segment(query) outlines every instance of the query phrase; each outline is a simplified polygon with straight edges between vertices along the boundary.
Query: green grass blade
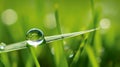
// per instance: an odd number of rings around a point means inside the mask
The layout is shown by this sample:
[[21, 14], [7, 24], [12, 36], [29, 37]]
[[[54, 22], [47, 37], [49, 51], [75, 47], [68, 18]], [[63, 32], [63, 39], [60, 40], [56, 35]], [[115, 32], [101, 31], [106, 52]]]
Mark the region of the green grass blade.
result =
[[78, 61], [85, 47], [86, 42], [86, 38], [84, 38], [77, 51], [70, 65], [70, 67], [74, 67], [74, 66]]
[[93, 50], [90, 45], [87, 45], [86, 48], [85, 48], [89, 58], [92, 65], [92, 67], [99, 67], [99, 65], [96, 58]]
[[[59, 44], [57, 45], [52, 46], [55, 48], [55, 56], [56, 66], [59, 67], [68, 67], [68, 65], [65, 55], [63, 45], [63, 40], [59, 41], [58, 40]], [[55, 4], [56, 9], [55, 12], [56, 25], [57, 25], [58, 34], [62, 34], [61, 28], [59, 20], [58, 10], [57, 7], [58, 9], [58, 4]], [[47, 41], [46, 40], [46, 42], [47, 42]]]
[[33, 59], [35, 63], [36, 67], [40, 67], [39, 60], [38, 62], [35, 52], [34, 48], [35, 49], [34, 47], [28, 47], [31, 53]]
[[51, 36], [45, 37], [45, 39], [47, 43], [57, 40], [66, 38], [73, 37], [83, 34], [89, 33], [94, 31], [99, 30], [99, 28], [95, 28], [97, 29], [94, 29], [83, 31], [71, 33], [64, 34]]
[[91, 4], [92, 14], [94, 18], [94, 11], [95, 11], [94, 7], [95, 3], [94, 5], [94, 0], [90, 0]]
[[[49, 36], [45, 37], [46, 43], [48, 43], [56, 40], [60, 40], [60, 39], [72, 37], [77, 36], [83, 34], [89, 33], [100, 29], [98, 28], [94, 29], [78, 32], [65, 34], [61, 34], [59, 35]], [[0, 53], [13, 51], [16, 50], [18, 50], [27, 48], [26, 45], [26, 41], [21, 41], [23, 42], [20, 42], [12, 44], [6, 46], [4, 50], [0, 51]]]
[[5, 50], [0, 51], [0, 53], [13, 51], [16, 50], [27, 48], [26, 46], [26, 42], [24, 41], [22, 42], [16, 43], [8, 45], [3, 49]]
[[1, 54], [0, 60], [2, 61], [5, 67], [11, 67], [11, 65], [9, 61], [8, 54], [6, 53], [2, 53], [4, 54]]

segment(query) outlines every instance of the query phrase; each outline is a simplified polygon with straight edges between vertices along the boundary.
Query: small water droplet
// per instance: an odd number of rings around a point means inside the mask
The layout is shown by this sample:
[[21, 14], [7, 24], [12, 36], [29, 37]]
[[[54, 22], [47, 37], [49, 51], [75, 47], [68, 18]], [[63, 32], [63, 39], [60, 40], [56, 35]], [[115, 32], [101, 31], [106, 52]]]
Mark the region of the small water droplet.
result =
[[5, 43], [1, 42], [0, 45], [0, 50], [4, 50], [4, 49], [6, 45]]
[[66, 54], [68, 57], [69, 58], [73, 58], [74, 54], [73, 50], [67, 45], [65, 45], [64, 48], [66, 52]]
[[72, 58], [74, 55], [72, 52], [69, 56], [69, 58]]
[[44, 40], [44, 36], [43, 32], [39, 29], [35, 28], [33, 28], [29, 30], [26, 35], [27, 43], [32, 46], [36, 47], [41, 44], [42, 44]]
[[69, 58], [72, 58], [74, 55], [74, 53], [71, 49], [69, 56]]

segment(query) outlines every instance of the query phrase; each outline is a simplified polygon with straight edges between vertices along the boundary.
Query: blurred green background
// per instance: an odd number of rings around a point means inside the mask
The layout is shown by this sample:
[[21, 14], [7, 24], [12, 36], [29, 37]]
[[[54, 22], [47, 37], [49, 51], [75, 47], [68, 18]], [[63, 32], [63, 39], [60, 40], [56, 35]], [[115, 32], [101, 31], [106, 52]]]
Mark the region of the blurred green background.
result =
[[[106, 29], [100, 30], [92, 33], [79, 36], [71, 38], [65, 39], [62, 41], [55, 41], [46, 45], [40, 45], [36, 50], [36, 55], [41, 66], [42, 67], [120, 67], [120, 33], [119, 29], [120, 29], [119, 25], [120, 25], [119, 19], [120, 15], [119, 15], [120, 10], [119, 5], [120, 7], [120, 1], [118, 0], [0, 0], [0, 42], [3, 42], [7, 44], [7, 45], [25, 40], [26, 38], [25, 36], [27, 31], [32, 28], [37, 28], [41, 29], [44, 33], [45, 36], [49, 36], [58, 34], [63, 33], [68, 33], [73, 32], [90, 29], [93, 28], [100, 26], [99, 25]], [[28, 49], [21, 49], [23, 50], [14, 51], [0, 54], [0, 67], [35, 67], [34, 61], [33, 60]], [[85, 38], [87, 38], [87, 44], [85, 39]], [[58, 30], [61, 29], [62, 33]], [[81, 47], [81, 46], [82, 44], [85, 44]], [[57, 12], [57, 17], [56, 14], [56, 10]], [[60, 25], [60, 29], [59, 27], [59, 23]]]

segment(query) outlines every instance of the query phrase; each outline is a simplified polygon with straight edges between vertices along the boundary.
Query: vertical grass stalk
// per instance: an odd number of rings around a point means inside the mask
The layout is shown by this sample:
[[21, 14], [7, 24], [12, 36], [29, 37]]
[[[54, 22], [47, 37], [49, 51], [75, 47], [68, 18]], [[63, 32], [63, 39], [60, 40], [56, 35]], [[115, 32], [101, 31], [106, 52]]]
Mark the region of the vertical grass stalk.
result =
[[[70, 65], [70, 67], [74, 67], [74, 66], [78, 61], [80, 58], [83, 51], [85, 47], [86, 41], [86, 37], [85, 37], [82, 42], [79, 46], [79, 47], [72, 61]], [[86, 36], [87, 36], [87, 35], [86, 34]]]
[[86, 51], [90, 60], [90, 61], [92, 65], [92, 67], [99, 67], [99, 64], [97, 62], [97, 58], [96, 60], [95, 54], [91, 46], [88, 44], [86, 47]]
[[[87, 43], [90, 44], [86, 46], [86, 51], [88, 55], [88, 57], [90, 61], [90, 63], [91, 63], [93, 67], [99, 67], [99, 66], [98, 62], [97, 64], [96, 53], [94, 53], [95, 49], [93, 49], [95, 45], [94, 43], [95, 39], [96, 31], [94, 31], [94, 32], [90, 34], [89, 38], [89, 42]], [[95, 9], [95, 0], [90, 0], [91, 4], [92, 14], [92, 23], [91, 27], [94, 28], [97, 26], [98, 19], [98, 15]]]
[[32, 57], [35, 63], [36, 67], [40, 67], [39, 61], [37, 59], [35, 52], [35, 48], [33, 47], [28, 46], [28, 48], [30, 51]]
[[10, 60], [9, 62], [8, 54], [6, 53], [4, 53], [0, 55], [0, 61], [2, 61], [5, 67], [11, 67]]
[[[58, 53], [56, 57], [57, 61], [56, 59], [57, 63], [57, 66], [61, 67], [65, 66], [63, 67], [68, 67], [68, 64], [64, 53], [63, 44], [63, 39], [60, 43], [62, 44], [60, 45], [55, 45], [55, 47], [59, 48], [54, 50], [60, 51], [59, 52], [59, 55]], [[59, 20], [58, 9], [58, 4], [56, 2], [55, 7], [55, 16], [57, 28], [59, 34], [62, 34], [61, 28]], [[58, 58], [57, 59], [57, 57], [58, 57]]]

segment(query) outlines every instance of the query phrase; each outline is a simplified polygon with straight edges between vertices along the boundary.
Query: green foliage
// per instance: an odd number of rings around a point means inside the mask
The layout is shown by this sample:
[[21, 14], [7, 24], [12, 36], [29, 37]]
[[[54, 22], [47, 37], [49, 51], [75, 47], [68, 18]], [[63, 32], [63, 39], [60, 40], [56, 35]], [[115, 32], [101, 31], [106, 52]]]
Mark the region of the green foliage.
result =
[[[116, 7], [120, 6], [120, 2], [116, 0], [78, 0], [73, 1], [71, 0], [63, 0], [59, 1], [53, 0], [52, 1], [48, 0], [0, 0], [0, 42], [3, 42], [7, 44], [6, 50], [13, 49], [13, 46], [10, 46], [10, 44], [14, 44], [14, 47], [22, 47], [27, 49], [24, 49], [18, 50], [14, 49], [14, 51], [10, 52], [1, 53], [3, 51], [0, 51], [0, 63], [0, 67], [40, 67], [90, 67], [119, 67], [120, 65], [119, 54], [120, 50], [120, 44], [119, 17], [119, 13], [120, 9]], [[88, 30], [96, 28], [100, 26], [105, 26], [101, 28], [105, 28], [107, 29], [103, 29], [89, 33], [84, 34], [74, 37], [51, 42], [46, 44], [47, 43], [45, 43], [41, 45], [36, 48], [27, 47], [23, 44], [25, 44], [26, 37], [25, 36], [27, 31], [32, 28], [38, 28], [42, 30], [44, 32], [45, 36], [60, 35], [61, 34], [70, 33]], [[46, 38], [49, 42], [50, 37]], [[101, 23], [104, 21], [106, 23]]]

